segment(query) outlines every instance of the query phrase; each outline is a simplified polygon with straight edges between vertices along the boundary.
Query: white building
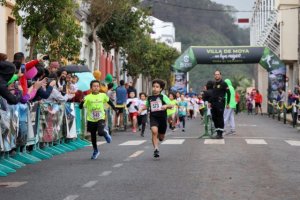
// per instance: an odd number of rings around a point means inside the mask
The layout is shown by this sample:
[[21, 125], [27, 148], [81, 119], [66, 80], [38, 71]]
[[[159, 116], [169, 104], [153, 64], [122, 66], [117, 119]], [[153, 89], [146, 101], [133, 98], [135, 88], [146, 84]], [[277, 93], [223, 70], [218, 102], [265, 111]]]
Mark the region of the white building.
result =
[[[287, 68], [287, 74], [288, 80], [286, 89], [293, 89], [295, 85], [299, 84], [299, 35], [300, 35], [299, 28], [299, 12], [300, 0], [256, 0], [253, 8], [254, 12], [251, 21], [250, 28], [251, 46], [265, 46], [272, 50], [285, 64]], [[258, 89], [262, 92], [265, 97], [267, 97], [268, 80], [265, 78], [268, 74], [262, 67], [258, 65], [257, 70], [257, 80], [256, 80]], [[265, 101], [263, 107], [267, 108], [267, 106]]]

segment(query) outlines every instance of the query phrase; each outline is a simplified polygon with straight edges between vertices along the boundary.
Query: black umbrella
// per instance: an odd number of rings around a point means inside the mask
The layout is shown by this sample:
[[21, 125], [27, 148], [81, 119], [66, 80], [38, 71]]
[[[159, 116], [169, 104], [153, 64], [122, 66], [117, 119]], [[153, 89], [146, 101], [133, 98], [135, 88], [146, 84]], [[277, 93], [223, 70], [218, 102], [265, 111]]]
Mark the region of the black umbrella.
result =
[[77, 65], [73, 64], [75, 65], [67, 65], [60, 68], [59, 71], [67, 71], [69, 73], [74, 73], [87, 72], [91, 72], [89, 68], [87, 67], [89, 66], [83, 65]]

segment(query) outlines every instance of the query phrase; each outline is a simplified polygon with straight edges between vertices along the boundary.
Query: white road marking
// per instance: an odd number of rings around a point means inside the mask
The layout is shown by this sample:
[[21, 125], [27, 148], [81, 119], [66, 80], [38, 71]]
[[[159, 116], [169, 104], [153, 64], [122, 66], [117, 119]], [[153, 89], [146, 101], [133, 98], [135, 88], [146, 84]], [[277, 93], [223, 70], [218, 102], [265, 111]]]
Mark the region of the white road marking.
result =
[[78, 195], [70, 195], [65, 198], [62, 200], [74, 200], [78, 198], [80, 196]]
[[112, 172], [113, 171], [106, 171], [102, 172], [99, 176], [101, 176], [101, 177], [110, 175]]
[[190, 136], [192, 137], [187, 136], [185, 137], [173, 137], [171, 138], [178, 139], [199, 139], [199, 135], [198, 137], [194, 137]]
[[[104, 145], [102, 144], [108, 143], [103, 141], [98, 141], [97, 144], [97, 146]], [[89, 145], [89, 146], [93, 146], [91, 145], [93, 144]]]
[[140, 145], [146, 142], [146, 140], [130, 140], [132, 141], [128, 141], [118, 145], [122, 146], [135, 146]]
[[131, 161], [131, 159], [129, 158], [127, 158], [122, 161], [126, 162]]
[[141, 150], [139, 151], [138, 151], [129, 156], [129, 158], [133, 158], [137, 157], [143, 153], [145, 151]]
[[116, 164], [112, 167], [114, 168], [118, 168], [124, 165], [121, 163], [117, 163], [119, 164]]
[[286, 142], [292, 146], [300, 146], [300, 141], [290, 140], [285, 140], [285, 142]]
[[262, 145], [266, 145], [267, 143], [265, 140], [261, 139], [246, 139], [244, 140], [248, 143], [246, 144], [255, 144]]
[[92, 187], [99, 182], [97, 181], [99, 180], [93, 180], [95, 181], [90, 181], [83, 185], [82, 187], [84, 188], [88, 188]]
[[204, 144], [225, 144], [225, 140], [223, 139], [205, 139], [204, 142]]
[[23, 182], [0, 182], [0, 186], [2, 186], [8, 188], [16, 188], [21, 186], [27, 183], [27, 181]]
[[169, 140], [165, 140], [165, 141], [161, 143], [164, 144], [184, 144], [182, 143], [186, 140], [182, 139], [167, 139]]
[[258, 125], [252, 124], [238, 124], [235, 126], [244, 127], [256, 127]]

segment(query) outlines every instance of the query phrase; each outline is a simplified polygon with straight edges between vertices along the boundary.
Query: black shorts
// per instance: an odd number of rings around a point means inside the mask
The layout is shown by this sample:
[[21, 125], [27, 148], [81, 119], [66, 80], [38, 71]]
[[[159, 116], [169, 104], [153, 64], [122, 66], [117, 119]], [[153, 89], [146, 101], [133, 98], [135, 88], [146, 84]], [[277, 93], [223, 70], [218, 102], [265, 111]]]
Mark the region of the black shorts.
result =
[[158, 127], [158, 133], [161, 134], [165, 134], [167, 129], [167, 117], [159, 117], [151, 116], [150, 114], [150, 127]]
[[99, 136], [104, 136], [105, 132], [104, 133], [105, 124], [105, 120], [100, 120], [97, 122], [93, 122], [87, 121], [87, 131], [91, 133], [99, 132], [98, 133]]
[[255, 103], [255, 106], [256, 108], [259, 107], [261, 108], [261, 103]]
[[138, 118], [138, 125], [145, 124], [147, 123], [147, 114], [143, 115], [139, 115]]
[[123, 113], [124, 108], [122, 108], [116, 107], [116, 110], [118, 114]]

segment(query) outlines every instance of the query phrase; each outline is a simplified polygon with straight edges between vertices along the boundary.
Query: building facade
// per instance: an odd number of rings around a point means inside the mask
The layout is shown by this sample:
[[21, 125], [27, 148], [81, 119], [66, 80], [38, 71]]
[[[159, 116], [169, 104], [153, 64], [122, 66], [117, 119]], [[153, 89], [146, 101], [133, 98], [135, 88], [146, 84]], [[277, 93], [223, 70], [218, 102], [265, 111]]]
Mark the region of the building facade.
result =
[[[299, 85], [299, 52], [300, 44], [299, 20], [300, 14], [299, 8], [300, 4], [300, 0], [256, 0], [253, 9], [254, 10], [250, 25], [250, 36], [251, 46], [265, 46], [272, 50], [284, 63], [287, 69], [286, 90], [293, 90], [296, 85]], [[267, 100], [268, 82], [266, 78], [268, 74], [261, 66], [257, 65], [256, 72], [257, 75], [256, 80], [256, 86]], [[264, 101], [264, 108], [267, 108], [267, 101]]]
[[8, 60], [12, 61], [14, 53], [18, 51], [18, 46], [19, 46], [18, 42], [19, 40], [18, 35], [19, 35], [18, 31], [18, 27], [16, 23], [15, 18], [12, 13], [12, 10], [15, 4], [15, 1], [11, 0], [6, 0], [6, 5], [0, 6], [0, 28], [1, 32], [0, 37], [0, 52], [3, 53], [7, 54], [8, 58]]

